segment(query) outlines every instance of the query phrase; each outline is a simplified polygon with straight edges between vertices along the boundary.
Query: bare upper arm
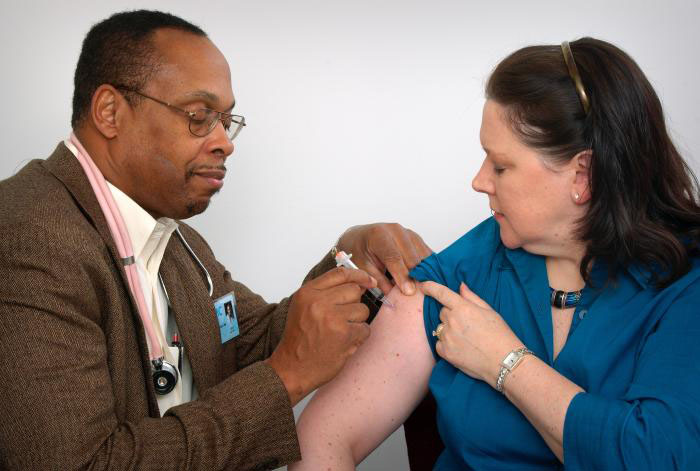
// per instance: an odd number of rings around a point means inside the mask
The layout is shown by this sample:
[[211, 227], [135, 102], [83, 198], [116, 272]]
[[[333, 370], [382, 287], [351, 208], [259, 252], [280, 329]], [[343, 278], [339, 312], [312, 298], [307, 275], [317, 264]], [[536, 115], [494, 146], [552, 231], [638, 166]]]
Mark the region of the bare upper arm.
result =
[[394, 431], [400, 426], [427, 392], [428, 380], [435, 362], [426, 339], [423, 320], [423, 294], [419, 292], [411, 297], [403, 296], [396, 287], [388, 296], [397, 309], [382, 307], [372, 324], [370, 337], [349, 360], [339, 375], [331, 382], [319, 389], [304, 411], [298, 423], [299, 437], [304, 461], [298, 466], [289, 469], [326, 469], [331, 463], [333, 469], [352, 469]]

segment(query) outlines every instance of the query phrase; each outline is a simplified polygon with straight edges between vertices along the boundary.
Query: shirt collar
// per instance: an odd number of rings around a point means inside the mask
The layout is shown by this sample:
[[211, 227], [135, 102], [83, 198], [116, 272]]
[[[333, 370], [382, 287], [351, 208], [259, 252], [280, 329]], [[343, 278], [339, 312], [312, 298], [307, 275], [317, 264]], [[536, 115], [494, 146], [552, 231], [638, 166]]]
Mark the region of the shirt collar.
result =
[[[537, 284], [543, 280], [535, 275], [538, 271], [534, 268], [538, 266], [533, 259], [539, 257], [531, 254], [521, 249], [512, 250], [505, 248], [506, 258], [510, 263], [509, 266], [505, 264], [500, 265], [502, 269], [511, 268], [518, 272], [520, 277], [524, 284], [534, 280]], [[618, 274], [627, 275], [635, 281], [643, 291], [653, 287], [653, 274], [651, 270], [639, 264], [631, 264], [618, 272]], [[607, 281], [608, 273], [607, 264], [599, 260], [593, 262], [591, 270], [590, 277], [595, 287], [599, 288], [605, 285]], [[534, 289], [528, 289], [531, 293]], [[546, 268], [545, 270], [545, 281], [546, 279]]]
[[626, 270], [631, 276], [640, 286], [643, 290], [649, 289], [652, 285], [652, 281], [654, 278], [651, 270], [642, 266], [638, 264], [634, 264], [627, 267], [626, 266]]
[[[134, 257], [148, 260], [153, 252], [160, 246], [169, 239], [172, 233], [177, 227], [177, 222], [169, 218], [163, 217], [156, 220], [130, 197], [110, 182], [106, 182], [120, 212], [130, 238]], [[77, 156], [77, 148], [67, 139], [63, 142], [73, 154]], [[143, 253], [146, 248], [148, 253]]]
[[177, 226], [176, 222], [170, 218], [162, 217], [157, 220], [154, 218], [131, 198], [111, 183], [107, 182], [109, 188], [119, 209], [130, 237], [135, 259], [148, 260], [159, 244], [161, 238], [168, 239]]

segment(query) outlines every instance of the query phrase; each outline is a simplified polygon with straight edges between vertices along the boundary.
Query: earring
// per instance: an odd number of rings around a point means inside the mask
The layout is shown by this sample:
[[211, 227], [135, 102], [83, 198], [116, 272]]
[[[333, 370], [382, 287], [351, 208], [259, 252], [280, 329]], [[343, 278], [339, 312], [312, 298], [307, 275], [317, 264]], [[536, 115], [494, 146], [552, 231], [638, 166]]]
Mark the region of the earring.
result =
[[579, 193], [575, 193], [574, 196], [575, 200], [577, 200], [578, 201], [580, 197]]

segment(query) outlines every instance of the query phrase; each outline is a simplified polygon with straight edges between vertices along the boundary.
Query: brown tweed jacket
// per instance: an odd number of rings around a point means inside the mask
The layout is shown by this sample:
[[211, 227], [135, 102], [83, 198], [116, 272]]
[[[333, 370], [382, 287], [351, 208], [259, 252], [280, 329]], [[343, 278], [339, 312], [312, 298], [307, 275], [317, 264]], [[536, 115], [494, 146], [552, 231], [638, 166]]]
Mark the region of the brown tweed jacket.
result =
[[[48, 159], [31, 161], [18, 174], [0, 183], [0, 469], [203, 469], [273, 469], [300, 458], [292, 411], [284, 386], [273, 370], [261, 361], [271, 353], [282, 335], [289, 299], [271, 305], [234, 279], [216, 259], [204, 238], [183, 223], [180, 230], [214, 279], [214, 299], [231, 291], [235, 292], [241, 334], [222, 346], [218, 326], [203, 274], [177, 237], [171, 237], [160, 268], [200, 395], [199, 400], [171, 408], [161, 419], [152, 385], [145, 335], [105, 219], [79, 163], [62, 143]], [[329, 255], [309, 273], [310, 278], [333, 266]]]

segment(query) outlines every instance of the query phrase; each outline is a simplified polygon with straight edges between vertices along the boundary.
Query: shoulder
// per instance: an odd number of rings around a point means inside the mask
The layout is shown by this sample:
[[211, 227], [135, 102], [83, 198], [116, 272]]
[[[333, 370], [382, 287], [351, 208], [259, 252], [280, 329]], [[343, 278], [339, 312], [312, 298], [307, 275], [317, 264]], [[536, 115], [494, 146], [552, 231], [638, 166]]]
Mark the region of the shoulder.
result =
[[198, 231], [188, 224], [178, 221], [178, 228], [185, 241], [196, 255], [207, 268], [208, 270], [212, 270], [217, 273], [220, 271], [225, 273], [226, 269], [217, 259], [212, 249], [206, 240]]
[[[110, 255], [108, 248], [99, 234], [76, 206], [71, 210], [51, 211], [50, 203], [38, 198], [33, 211], [21, 208], [13, 217], [0, 217], [0, 278], [4, 279], [0, 287], [0, 304], [6, 309], [28, 308], [37, 315], [46, 312], [67, 314], [74, 311], [96, 322], [105, 314], [104, 303], [109, 297], [106, 293], [113, 293], [119, 282], [118, 269]], [[20, 319], [14, 316], [6, 322]]]
[[[194, 254], [206, 269], [214, 285], [214, 298], [234, 290], [236, 292], [237, 302], [240, 307], [244, 299], [255, 294], [246, 287], [246, 286], [234, 280], [230, 272], [225, 265], [217, 259], [209, 244], [201, 234], [191, 226], [179, 221], [179, 230], [183, 240], [182, 242], [188, 245]], [[180, 244], [181, 242], [174, 233], [169, 244]], [[191, 255], [183, 255], [189, 260]]]
[[[12, 254], [20, 256], [30, 256], [44, 251], [59, 252], [65, 254], [60, 260], [72, 260], [84, 253], [94, 254], [92, 248], [99, 247], [106, 250], [100, 236], [64, 184], [45, 168], [43, 160], [33, 160], [11, 177], [0, 182], [0, 199], [3, 203], [0, 207], [0, 251], [7, 252], [4, 257]], [[2, 264], [6, 264], [8, 259], [4, 258]]]
[[691, 260], [691, 268], [686, 274], [658, 293], [658, 297], [661, 301], [661, 305], [668, 305], [668, 311], [681, 311], [686, 314], [691, 315], [693, 319], [697, 320], [697, 301], [700, 297], [700, 257], [693, 257]]
[[[700, 297], [700, 258], [695, 257], [690, 260], [691, 268], [687, 273], [670, 284], [660, 289], [655, 284], [657, 278], [651, 270], [636, 265], [627, 267], [625, 274], [612, 285], [615, 289], [604, 299], [615, 309], [619, 309], [619, 304], [624, 300], [626, 306], [637, 306], [631, 309], [633, 317], [644, 320], [644, 324], [649, 334], [674, 331], [680, 333], [682, 337], [687, 338], [693, 337], [697, 343], [700, 333], [700, 312], [697, 307], [697, 301]], [[630, 313], [630, 307], [621, 311]], [[632, 289], [624, 289], [629, 285]], [[664, 338], [657, 335], [655, 338]]]
[[85, 288], [114, 273], [115, 268], [107, 246], [89, 217], [66, 186], [48, 167], [53, 156], [46, 160], [32, 160], [11, 177], [0, 182], [0, 268], [20, 291], [30, 284], [34, 287], [42, 285], [41, 293], [37, 291], [35, 296], [55, 289], [61, 291], [79, 288], [87, 292]]
[[64, 209], [74, 206], [70, 201], [70, 195], [68, 191], [55, 176], [45, 169], [42, 160], [32, 160], [14, 175], [0, 182], [0, 219], [3, 227], [13, 223], [35, 218], [50, 219], [61, 216]]
[[197, 254], [201, 253], [213, 257], [213, 252], [207, 241], [205, 239], [199, 232], [190, 225], [181, 221], [178, 221], [178, 227], [180, 231], [192, 248]]
[[419, 281], [432, 280], [453, 288], [458, 287], [460, 281], [464, 281], [469, 285], [482, 278], [492, 271], [493, 267], [503, 261], [504, 247], [501, 242], [498, 224], [492, 217], [479, 224], [442, 251], [434, 254], [427, 258], [411, 271], [411, 275]]

